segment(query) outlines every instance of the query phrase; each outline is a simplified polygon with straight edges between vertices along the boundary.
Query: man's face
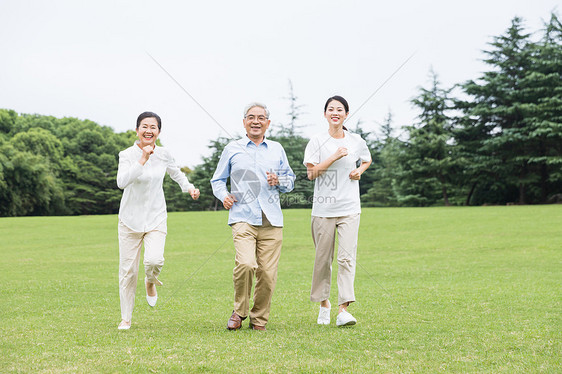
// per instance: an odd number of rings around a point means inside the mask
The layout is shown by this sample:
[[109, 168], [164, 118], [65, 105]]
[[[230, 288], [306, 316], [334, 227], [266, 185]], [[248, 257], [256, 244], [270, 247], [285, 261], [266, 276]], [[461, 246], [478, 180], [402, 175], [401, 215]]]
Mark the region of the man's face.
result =
[[264, 135], [270, 124], [270, 120], [266, 116], [266, 112], [264, 108], [258, 107], [257, 106], [252, 108], [247, 112], [246, 116], [243, 120], [244, 126], [246, 130], [248, 136], [251, 140], [255, 141], [259, 141], [263, 140]]

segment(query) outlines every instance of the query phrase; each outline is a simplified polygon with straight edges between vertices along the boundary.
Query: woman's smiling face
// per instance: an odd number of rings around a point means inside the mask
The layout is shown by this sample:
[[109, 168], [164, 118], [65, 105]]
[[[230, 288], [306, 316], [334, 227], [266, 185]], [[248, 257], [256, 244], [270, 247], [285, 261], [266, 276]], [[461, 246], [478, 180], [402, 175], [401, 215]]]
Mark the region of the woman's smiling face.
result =
[[329, 124], [335, 126], [342, 125], [346, 118], [348, 114], [346, 112], [344, 105], [340, 102], [336, 100], [333, 100], [329, 102], [324, 115], [327, 120]]
[[160, 131], [158, 127], [158, 122], [156, 118], [152, 117], [148, 117], [143, 119], [140, 123], [136, 131], [139, 139], [141, 148], [145, 146], [150, 145], [154, 146], [157, 139]]

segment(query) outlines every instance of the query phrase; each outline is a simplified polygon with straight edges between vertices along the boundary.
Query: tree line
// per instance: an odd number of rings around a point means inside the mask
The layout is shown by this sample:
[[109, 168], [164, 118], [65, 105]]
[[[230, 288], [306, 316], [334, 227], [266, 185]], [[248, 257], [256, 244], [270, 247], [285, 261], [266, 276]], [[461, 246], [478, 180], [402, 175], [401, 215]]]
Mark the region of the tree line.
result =
[[[411, 102], [420, 114], [414, 123], [395, 129], [390, 112], [377, 131], [365, 131], [362, 121], [346, 126], [366, 139], [373, 158], [373, 165], [363, 174], [360, 186], [362, 206], [423, 206], [446, 205], [523, 204], [562, 202], [562, 26], [556, 14], [552, 13], [537, 37], [525, 31], [522, 18], [515, 17], [504, 34], [495, 37], [484, 52], [487, 69], [478, 78], [443, 88], [436, 73], [430, 72], [429, 86], [420, 88]], [[115, 183], [119, 152], [133, 144], [137, 134], [132, 130], [120, 133], [91, 121], [38, 115], [19, 114], [12, 110], [0, 109], [0, 216], [106, 214], [118, 212], [121, 193]], [[282, 195], [282, 207], [306, 208], [311, 206], [313, 182], [308, 181], [302, 159], [308, 139], [302, 135], [301, 108], [291, 84], [289, 99], [289, 122], [273, 125], [270, 137], [283, 145], [297, 178], [294, 192]], [[194, 169], [182, 169], [201, 191], [201, 199], [194, 201], [186, 198], [170, 178], [166, 177], [164, 187], [169, 211], [222, 209], [222, 204], [214, 198], [209, 183], [223, 148], [231, 139], [220, 137], [209, 142], [209, 154]]]

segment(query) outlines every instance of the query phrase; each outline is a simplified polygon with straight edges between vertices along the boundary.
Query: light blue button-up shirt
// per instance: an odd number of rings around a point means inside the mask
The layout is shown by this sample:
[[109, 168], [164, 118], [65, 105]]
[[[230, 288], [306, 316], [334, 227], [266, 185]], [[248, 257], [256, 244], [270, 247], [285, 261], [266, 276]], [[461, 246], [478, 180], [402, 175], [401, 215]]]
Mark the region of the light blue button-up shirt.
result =
[[[257, 226], [262, 225], [262, 210], [272, 226], [283, 227], [283, 217], [280, 205], [279, 193], [291, 192], [294, 186], [295, 175], [290, 167], [284, 150], [280, 143], [266, 139], [258, 145], [245, 136], [244, 138], [230, 142], [224, 149], [211, 182], [214, 196], [222, 202], [230, 192], [237, 200], [229, 211], [228, 225], [239, 222], [244, 222]], [[278, 175], [279, 185], [275, 186], [268, 185], [266, 171]], [[230, 176], [231, 192], [227, 190], [226, 182]]]

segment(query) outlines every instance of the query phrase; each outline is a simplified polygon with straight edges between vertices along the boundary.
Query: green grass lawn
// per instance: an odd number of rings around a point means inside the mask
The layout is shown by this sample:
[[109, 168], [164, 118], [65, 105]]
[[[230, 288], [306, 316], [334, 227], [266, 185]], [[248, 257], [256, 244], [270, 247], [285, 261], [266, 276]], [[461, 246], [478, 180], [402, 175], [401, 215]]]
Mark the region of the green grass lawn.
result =
[[[141, 275], [131, 330], [117, 331], [119, 321], [117, 216], [1, 218], [0, 223], [2, 266], [0, 296], [0, 372], [377, 372], [393, 373], [414, 372], [497, 372], [501, 373], [562, 372], [562, 205], [458, 208], [372, 208], [363, 210], [359, 242], [356, 288], [357, 302], [350, 307], [359, 324], [348, 328], [336, 328], [334, 310], [330, 326], [316, 326], [318, 305], [308, 301], [314, 254], [310, 232], [310, 210], [285, 210], [284, 242], [268, 332], [251, 331], [247, 327], [235, 332], [226, 331], [226, 322], [232, 310], [233, 288], [232, 284], [233, 248], [226, 212], [169, 213], [166, 257], [157, 307], [151, 309], [146, 302]], [[338, 303], [334, 272], [331, 305]]]

